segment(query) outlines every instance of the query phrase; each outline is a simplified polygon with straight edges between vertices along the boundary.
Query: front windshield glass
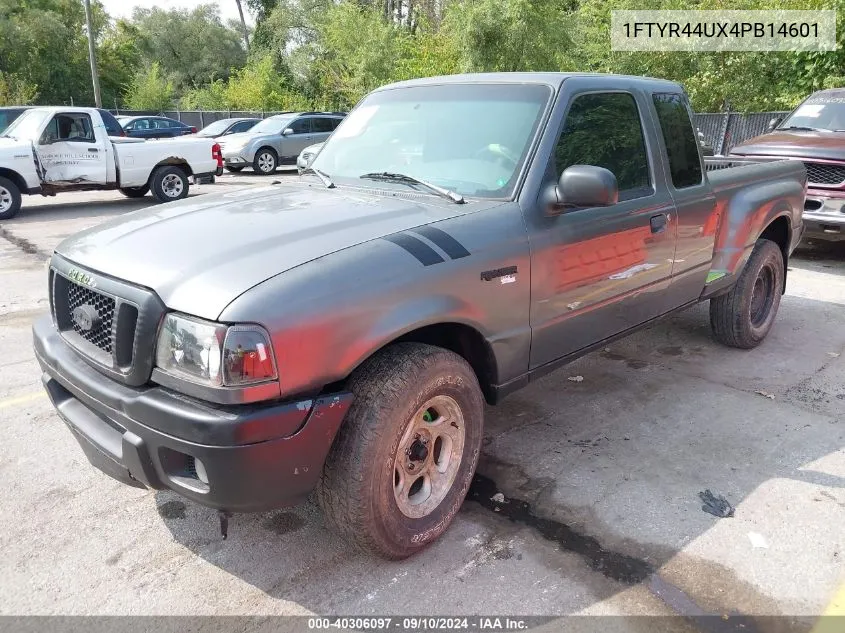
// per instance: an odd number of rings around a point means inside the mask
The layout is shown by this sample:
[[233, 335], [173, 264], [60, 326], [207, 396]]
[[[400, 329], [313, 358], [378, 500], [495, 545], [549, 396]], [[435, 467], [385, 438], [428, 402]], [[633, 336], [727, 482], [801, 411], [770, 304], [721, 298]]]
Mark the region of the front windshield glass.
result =
[[542, 85], [488, 84], [447, 84], [392, 89], [376, 92], [365, 98], [341, 124], [323, 147], [312, 166], [330, 175], [333, 180], [356, 179], [365, 174], [382, 172], [399, 173], [432, 183], [464, 195], [493, 198], [510, 197], [551, 93], [550, 87]]
[[256, 124], [250, 131], [251, 133], [268, 134], [280, 134], [289, 124], [293, 117], [272, 117], [263, 120]]
[[211, 136], [215, 135], [220, 134], [227, 129], [231, 122], [227, 120], [219, 120], [221, 121], [216, 121], [203, 128], [198, 134], [198, 136]]
[[845, 131], [845, 98], [819, 95], [810, 97], [795, 110], [779, 127], [780, 129], [792, 127], [802, 127], [823, 130]]
[[11, 123], [7, 129], [3, 132], [3, 136], [13, 137], [19, 139], [27, 139], [34, 140], [37, 136], [45, 120], [53, 114], [51, 112], [42, 110], [27, 110]]

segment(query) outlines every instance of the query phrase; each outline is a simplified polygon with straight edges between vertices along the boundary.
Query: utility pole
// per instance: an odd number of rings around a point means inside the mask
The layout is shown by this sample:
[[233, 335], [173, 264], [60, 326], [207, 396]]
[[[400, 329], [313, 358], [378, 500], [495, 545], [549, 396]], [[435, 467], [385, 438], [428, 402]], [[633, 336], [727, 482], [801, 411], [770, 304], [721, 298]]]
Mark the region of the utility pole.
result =
[[249, 41], [247, 24], [246, 24], [242, 7], [241, 0], [234, 0], [236, 1], [240, 17], [243, 33], [244, 40], [247, 52], [249, 51]]
[[90, 0], [83, 0], [85, 10], [88, 40], [89, 56], [96, 107], [98, 108], [102, 107], [100, 87], [97, 67], [95, 47]]

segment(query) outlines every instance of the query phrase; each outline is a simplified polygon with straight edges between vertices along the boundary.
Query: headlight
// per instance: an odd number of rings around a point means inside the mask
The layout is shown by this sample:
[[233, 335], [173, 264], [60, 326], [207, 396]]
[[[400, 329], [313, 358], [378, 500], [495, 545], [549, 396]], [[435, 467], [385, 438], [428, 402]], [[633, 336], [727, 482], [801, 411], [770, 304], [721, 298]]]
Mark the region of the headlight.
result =
[[175, 314], [167, 314], [160, 331], [156, 351], [156, 367], [167, 374], [209, 387], [242, 387], [278, 379], [269, 334], [258, 325], [239, 325], [229, 326]]

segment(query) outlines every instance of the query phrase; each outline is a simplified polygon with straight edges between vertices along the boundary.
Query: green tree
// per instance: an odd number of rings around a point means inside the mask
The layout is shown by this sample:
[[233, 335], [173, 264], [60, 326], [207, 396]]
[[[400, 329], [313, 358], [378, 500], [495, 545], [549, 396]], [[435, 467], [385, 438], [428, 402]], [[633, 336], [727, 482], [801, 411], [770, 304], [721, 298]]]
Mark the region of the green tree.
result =
[[231, 74], [231, 70], [242, 67], [246, 61], [241, 32], [222, 23], [217, 5], [199, 5], [192, 11], [152, 9], [136, 9], [133, 13], [132, 24], [136, 32], [137, 45], [144, 64], [158, 63], [163, 71], [172, 79], [177, 90], [200, 87], [217, 79], [226, 79]]
[[37, 97], [37, 86], [30, 84], [14, 75], [0, 72], [0, 106], [17, 105], [27, 105], [32, 103]]
[[160, 112], [171, 108], [174, 102], [175, 90], [173, 81], [163, 75], [158, 62], [154, 62], [148, 69], [139, 71], [133, 79], [127, 90], [125, 97], [125, 104], [128, 109]]

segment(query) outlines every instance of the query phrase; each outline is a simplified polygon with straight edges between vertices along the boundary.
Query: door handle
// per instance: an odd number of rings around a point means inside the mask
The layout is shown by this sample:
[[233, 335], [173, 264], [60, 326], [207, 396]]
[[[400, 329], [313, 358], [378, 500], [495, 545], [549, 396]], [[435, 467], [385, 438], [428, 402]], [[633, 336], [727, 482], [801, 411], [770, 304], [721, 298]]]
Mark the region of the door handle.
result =
[[87, 152], [99, 152], [99, 149], [97, 148], [88, 148]]
[[668, 221], [668, 217], [664, 214], [658, 214], [650, 218], [650, 225], [652, 233], [659, 233], [663, 232], [666, 228]]

